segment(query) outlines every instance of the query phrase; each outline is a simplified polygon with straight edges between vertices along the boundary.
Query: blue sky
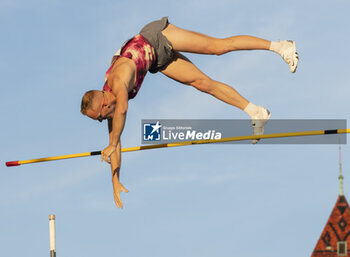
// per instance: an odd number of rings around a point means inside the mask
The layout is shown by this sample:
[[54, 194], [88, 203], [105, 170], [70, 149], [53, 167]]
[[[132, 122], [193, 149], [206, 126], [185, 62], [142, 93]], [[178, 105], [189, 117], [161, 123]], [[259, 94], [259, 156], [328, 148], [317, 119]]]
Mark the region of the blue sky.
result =
[[[130, 192], [122, 195], [125, 208], [121, 210], [114, 206], [109, 166], [96, 157], [84, 158], [7, 168], [3, 164], [0, 169], [0, 256], [47, 256], [49, 251], [48, 226], [48, 214], [56, 214], [57, 256], [192, 256], [267, 256], [310, 256], [338, 196], [338, 145], [206, 145], [130, 153], [123, 154], [121, 181]], [[1, 34], [0, 63], [1, 97], [0, 108], [2, 119], [0, 138], [1, 162], [98, 150], [103, 149], [108, 141], [106, 124], [101, 124], [82, 116], [79, 111], [81, 96], [87, 90], [101, 88], [111, 57], [124, 41], [135, 34], [148, 22], [166, 16], [177, 26], [218, 37], [245, 34], [257, 36], [272, 40], [291, 39], [296, 41], [300, 59], [299, 69], [293, 75], [278, 55], [264, 51], [237, 52], [218, 57], [186, 54], [196, 65], [211, 77], [231, 85], [251, 101], [269, 107], [274, 119], [349, 119], [349, 88], [348, 63], [349, 21], [348, 12], [350, 5], [348, 1], [263, 1], [177, 1], [173, 3], [161, 1], [93, 1], [0, 0], [0, 30]], [[137, 98], [130, 102], [127, 122], [122, 139], [123, 147], [139, 146], [140, 140], [140, 119], [247, 119], [244, 113], [195, 90], [172, 81], [161, 74], [148, 74]], [[350, 188], [349, 170], [350, 150], [347, 144], [342, 146], [345, 196]]]

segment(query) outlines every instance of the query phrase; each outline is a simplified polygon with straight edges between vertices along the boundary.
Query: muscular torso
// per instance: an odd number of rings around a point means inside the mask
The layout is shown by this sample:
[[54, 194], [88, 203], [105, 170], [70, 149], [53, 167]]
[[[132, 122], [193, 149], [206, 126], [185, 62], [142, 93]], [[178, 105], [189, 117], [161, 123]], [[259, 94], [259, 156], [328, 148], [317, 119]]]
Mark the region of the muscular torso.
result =
[[136, 79], [136, 66], [134, 62], [130, 59], [123, 57], [121, 57], [117, 59], [113, 65], [111, 72], [108, 77], [108, 84], [112, 91], [112, 93], [114, 88], [113, 81], [116, 79], [121, 81], [126, 87], [128, 92], [129, 92], [133, 89]]

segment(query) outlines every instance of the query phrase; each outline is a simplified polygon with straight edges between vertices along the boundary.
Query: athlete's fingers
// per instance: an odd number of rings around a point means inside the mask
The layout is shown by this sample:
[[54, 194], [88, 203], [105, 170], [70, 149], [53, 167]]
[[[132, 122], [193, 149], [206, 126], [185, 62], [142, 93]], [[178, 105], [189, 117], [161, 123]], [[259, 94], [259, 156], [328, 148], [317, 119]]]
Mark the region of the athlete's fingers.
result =
[[123, 208], [123, 205], [119, 195], [119, 193], [115, 194], [114, 195], [115, 202], [118, 208]]

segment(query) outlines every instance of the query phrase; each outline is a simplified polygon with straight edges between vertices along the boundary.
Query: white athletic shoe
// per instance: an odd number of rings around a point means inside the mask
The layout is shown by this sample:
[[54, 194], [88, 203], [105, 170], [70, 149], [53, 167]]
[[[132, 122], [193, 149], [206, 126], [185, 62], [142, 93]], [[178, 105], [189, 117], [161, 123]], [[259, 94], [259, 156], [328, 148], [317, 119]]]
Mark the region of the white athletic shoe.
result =
[[[251, 121], [254, 135], [262, 135], [264, 132], [264, 127], [270, 118], [271, 116], [270, 111], [260, 106], [259, 105], [259, 110], [257, 114], [258, 115], [253, 116]], [[257, 142], [261, 139], [253, 139], [252, 142], [254, 144], [259, 143]]]
[[286, 41], [280, 41], [281, 45], [280, 54], [281, 56], [284, 60], [289, 66], [291, 72], [293, 73], [296, 71], [298, 63], [298, 54], [296, 51], [296, 45], [294, 41], [288, 40], [284, 40]]

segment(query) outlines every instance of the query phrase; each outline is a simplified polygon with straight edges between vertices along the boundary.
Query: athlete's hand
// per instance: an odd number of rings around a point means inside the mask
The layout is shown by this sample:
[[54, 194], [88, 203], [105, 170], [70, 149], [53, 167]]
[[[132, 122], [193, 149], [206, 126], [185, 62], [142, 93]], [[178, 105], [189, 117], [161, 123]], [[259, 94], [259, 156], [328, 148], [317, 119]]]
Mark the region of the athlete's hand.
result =
[[123, 204], [120, 197], [120, 191], [127, 192], [129, 191], [116, 179], [117, 180], [113, 180], [114, 199], [115, 203], [116, 204], [118, 208], [123, 208]]
[[101, 153], [101, 161], [105, 161], [110, 164], [111, 163], [110, 159], [110, 155], [114, 152], [116, 151], [116, 146], [110, 145], [104, 149]]

